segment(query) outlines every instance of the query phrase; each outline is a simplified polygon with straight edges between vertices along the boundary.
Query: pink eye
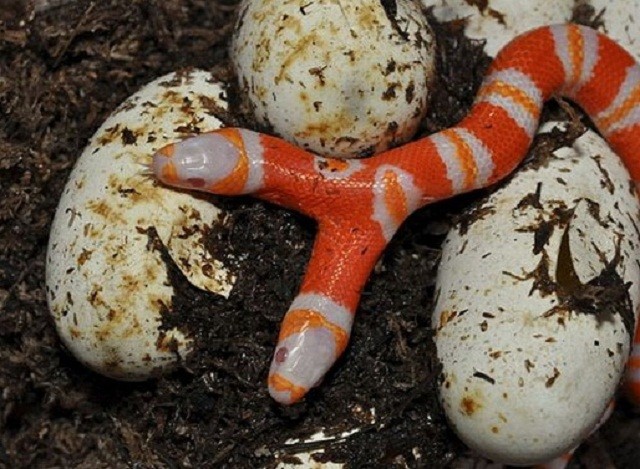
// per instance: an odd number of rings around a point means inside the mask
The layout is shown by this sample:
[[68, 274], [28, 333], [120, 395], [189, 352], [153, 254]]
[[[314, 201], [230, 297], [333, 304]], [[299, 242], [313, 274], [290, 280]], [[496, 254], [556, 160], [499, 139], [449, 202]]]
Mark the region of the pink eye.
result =
[[275, 360], [277, 364], [281, 364], [285, 362], [288, 356], [288, 349], [285, 347], [281, 347], [276, 351], [275, 356]]

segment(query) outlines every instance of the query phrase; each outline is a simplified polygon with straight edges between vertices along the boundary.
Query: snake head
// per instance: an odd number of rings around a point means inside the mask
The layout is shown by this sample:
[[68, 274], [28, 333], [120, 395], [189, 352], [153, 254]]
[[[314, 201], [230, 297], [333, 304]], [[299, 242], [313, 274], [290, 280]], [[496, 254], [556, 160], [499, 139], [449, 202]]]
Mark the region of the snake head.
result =
[[192, 189], [224, 195], [233, 195], [245, 192], [245, 186], [249, 172], [247, 156], [242, 145], [242, 134], [236, 129], [222, 129], [217, 131], [206, 133], [163, 147], [153, 155], [151, 170], [160, 181], [168, 185], [188, 189]]
[[336, 361], [336, 349], [334, 339], [330, 331], [324, 328], [310, 328], [302, 332], [291, 335], [280, 341], [275, 351], [270, 370], [268, 381], [270, 394], [277, 402], [287, 405], [292, 404], [302, 399], [311, 388], [319, 385], [327, 372]]
[[346, 348], [354, 315], [345, 308], [318, 294], [301, 294], [294, 301], [283, 321], [278, 342], [271, 365], [268, 382], [270, 395], [277, 401], [283, 404], [291, 404], [297, 402], [313, 387], [319, 385], [325, 375]]

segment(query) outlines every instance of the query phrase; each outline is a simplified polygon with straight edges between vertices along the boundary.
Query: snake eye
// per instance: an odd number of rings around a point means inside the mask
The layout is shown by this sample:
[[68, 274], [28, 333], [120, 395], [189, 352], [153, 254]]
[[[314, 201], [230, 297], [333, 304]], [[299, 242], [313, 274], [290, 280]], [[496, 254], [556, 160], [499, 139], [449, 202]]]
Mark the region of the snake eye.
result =
[[281, 347], [276, 351], [275, 356], [275, 360], [277, 364], [281, 364], [285, 362], [288, 356], [289, 352], [287, 348], [285, 347]]

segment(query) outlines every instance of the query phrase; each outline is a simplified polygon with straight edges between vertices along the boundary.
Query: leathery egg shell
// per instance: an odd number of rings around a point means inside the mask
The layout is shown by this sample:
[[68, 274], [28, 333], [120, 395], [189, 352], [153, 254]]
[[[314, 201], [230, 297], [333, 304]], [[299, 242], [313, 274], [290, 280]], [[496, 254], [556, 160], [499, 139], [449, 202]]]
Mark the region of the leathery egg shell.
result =
[[426, 112], [430, 81], [434, 71], [434, 39], [418, 3], [410, 0], [400, 0], [386, 4], [378, 0], [363, 0], [352, 2], [290, 0], [279, 2], [260, 0], [245, 0], [241, 4], [231, 47], [231, 57], [247, 102], [260, 123], [284, 138], [316, 153], [346, 158], [370, 155], [411, 139]]
[[101, 374], [124, 380], [143, 380], [168, 369], [191, 350], [191, 340], [177, 328], [163, 328], [162, 314], [171, 308], [173, 289], [168, 278], [167, 261], [159, 246], [164, 246], [171, 259], [191, 283], [203, 289], [227, 296], [234, 280], [223, 267], [203, 246], [207, 232], [221, 220], [222, 212], [207, 200], [161, 186], [144, 171], [156, 149], [191, 134], [221, 127], [214, 113], [226, 107], [225, 88], [206, 71], [171, 73], [152, 82], [126, 100], [95, 133], [73, 169], [59, 203], [52, 226], [47, 256], [46, 283], [50, 311], [62, 341], [79, 361]]
[[529, 465], [546, 462], [576, 447], [597, 423], [618, 387], [628, 355], [639, 300], [640, 208], [630, 176], [619, 159], [596, 133], [589, 130], [571, 145], [538, 157], [506, 184], [471, 210], [445, 240], [437, 279], [436, 300], [433, 318], [438, 356], [442, 366], [440, 396], [446, 415], [454, 430], [467, 445], [485, 457], [504, 464]]

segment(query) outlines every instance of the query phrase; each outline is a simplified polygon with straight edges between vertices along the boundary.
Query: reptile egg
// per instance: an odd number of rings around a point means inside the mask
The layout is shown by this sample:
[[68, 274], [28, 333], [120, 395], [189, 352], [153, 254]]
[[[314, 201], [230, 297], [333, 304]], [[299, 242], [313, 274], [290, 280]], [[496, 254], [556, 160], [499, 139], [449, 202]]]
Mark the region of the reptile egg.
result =
[[442, 366], [440, 397], [450, 425], [467, 445], [485, 457], [504, 464], [529, 465], [545, 462], [576, 447], [597, 423], [620, 382], [629, 352], [639, 300], [640, 208], [630, 176], [618, 158], [596, 133], [588, 131], [573, 143], [550, 154], [542, 144], [534, 152], [537, 158], [506, 184], [467, 213], [445, 240], [437, 280], [437, 296], [433, 319], [438, 356]]
[[319, 154], [348, 158], [369, 155], [406, 141], [412, 137], [426, 113], [430, 81], [434, 72], [434, 39], [418, 3], [410, 0], [383, 2], [376, 0], [363, 0], [356, 2], [338, 2], [325, 0], [310, 2], [301, 0], [283, 2], [244, 0], [241, 5], [231, 45], [231, 56], [244, 97], [259, 123], [286, 139]]
[[174, 290], [168, 275], [168, 264], [174, 263], [192, 284], [200, 288], [227, 296], [230, 292], [232, 279], [224, 268], [204, 247], [204, 240], [209, 230], [221, 220], [222, 212], [206, 199], [161, 186], [144, 171], [154, 152], [166, 144], [194, 133], [221, 127], [221, 122], [215, 116], [215, 111], [226, 108], [224, 86], [207, 72], [192, 71], [169, 74], [149, 84], [126, 100], [97, 131], [75, 165], [64, 190], [53, 221], [47, 255], [46, 284], [49, 308], [62, 341], [78, 360], [99, 373], [118, 379], [142, 380], [169, 368], [191, 351], [191, 339], [180, 330], [163, 326], [163, 315], [170, 312]]

